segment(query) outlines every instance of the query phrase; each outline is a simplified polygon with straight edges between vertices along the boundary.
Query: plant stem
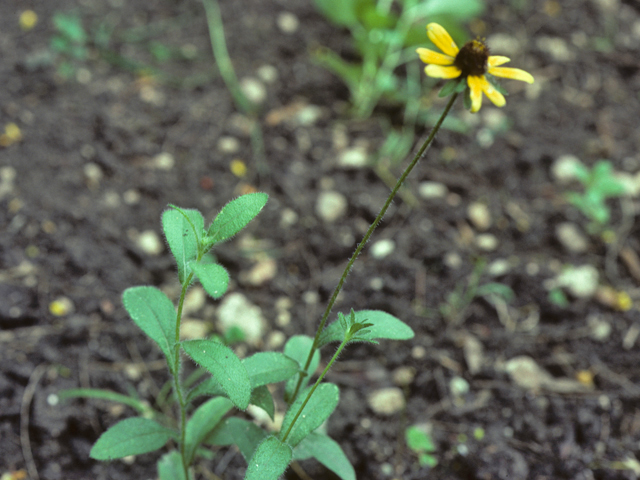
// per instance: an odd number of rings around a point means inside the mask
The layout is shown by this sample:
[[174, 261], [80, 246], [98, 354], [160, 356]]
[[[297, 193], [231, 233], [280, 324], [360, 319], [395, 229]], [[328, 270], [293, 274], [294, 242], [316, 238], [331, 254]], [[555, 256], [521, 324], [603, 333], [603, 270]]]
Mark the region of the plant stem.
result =
[[316, 382], [310, 390], [301, 406], [293, 419], [284, 435], [281, 440], [284, 444], [294, 425], [304, 409], [306, 405], [317, 388], [332, 365], [346, 345], [351, 337], [345, 338], [319, 377]]
[[179, 301], [176, 320], [174, 356], [175, 360], [173, 372], [174, 383], [174, 387], [179, 404], [180, 412], [180, 451], [184, 470], [185, 478], [189, 480], [188, 467], [185, 456], [186, 420], [186, 406], [180, 380], [180, 330], [182, 313], [187, 289], [193, 278], [194, 274], [192, 271], [183, 284]]
[[[406, 179], [410, 173], [424, 155], [432, 143], [444, 120], [448, 114], [457, 98], [458, 93], [453, 93], [442, 114], [432, 129], [429, 135], [407, 168], [403, 172], [379, 213], [370, 226], [362, 240], [351, 257], [332, 295], [324, 313], [320, 324], [317, 330], [312, 347], [309, 353], [304, 367], [302, 372], [306, 372], [310, 364], [313, 355], [317, 348], [321, 334], [324, 328], [328, 318], [346, 279], [355, 261], [380, 222]], [[296, 398], [305, 374], [301, 372], [292, 398]]]

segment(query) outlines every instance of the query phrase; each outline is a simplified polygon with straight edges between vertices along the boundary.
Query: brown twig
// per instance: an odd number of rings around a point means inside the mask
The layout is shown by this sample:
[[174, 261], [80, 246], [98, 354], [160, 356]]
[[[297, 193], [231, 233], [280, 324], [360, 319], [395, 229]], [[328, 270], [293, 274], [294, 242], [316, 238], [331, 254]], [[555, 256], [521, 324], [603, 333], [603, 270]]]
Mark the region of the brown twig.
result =
[[33, 457], [30, 443], [29, 432], [29, 412], [32, 400], [39, 382], [48, 367], [44, 364], [40, 364], [33, 370], [23, 394], [20, 412], [20, 438], [23, 455], [28, 472], [31, 480], [39, 480], [39, 475]]

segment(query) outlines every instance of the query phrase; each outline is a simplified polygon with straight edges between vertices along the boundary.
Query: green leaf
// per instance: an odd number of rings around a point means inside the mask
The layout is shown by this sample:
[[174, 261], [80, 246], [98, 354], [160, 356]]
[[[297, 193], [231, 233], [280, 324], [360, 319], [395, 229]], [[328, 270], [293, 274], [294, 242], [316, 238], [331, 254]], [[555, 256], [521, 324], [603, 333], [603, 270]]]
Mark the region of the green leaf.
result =
[[186, 426], [185, 445], [185, 459], [188, 465], [192, 463], [196, 450], [202, 442], [218, 424], [222, 418], [232, 407], [232, 403], [229, 399], [221, 397], [217, 397], [209, 400], [197, 408], [189, 420]]
[[57, 31], [73, 42], [81, 44], [87, 42], [87, 36], [82, 25], [80, 18], [76, 15], [71, 15], [60, 13], [56, 13], [53, 17], [53, 22]]
[[316, 432], [311, 432], [294, 450], [294, 460], [304, 460], [310, 458], [314, 458], [334, 473], [343, 480], [356, 480], [355, 471], [345, 454], [337, 442], [327, 436]]
[[406, 429], [405, 434], [406, 442], [408, 447], [415, 452], [435, 452], [436, 448], [431, 438], [424, 432], [414, 425]]
[[219, 446], [237, 445], [240, 451], [247, 462], [256, 450], [258, 445], [268, 434], [263, 430], [252, 422], [247, 420], [236, 417], [230, 417], [221, 422], [212, 432], [206, 440], [207, 444]]
[[292, 448], [274, 436], [269, 436], [260, 443], [254, 454], [249, 462], [245, 476], [245, 480], [277, 480], [285, 471], [292, 459]]
[[350, 92], [352, 98], [356, 96], [364, 74], [362, 65], [348, 62], [343, 59], [336, 53], [325, 47], [317, 47], [312, 52], [312, 59], [315, 63], [332, 72], [342, 80], [347, 86]]
[[476, 296], [486, 296], [488, 301], [494, 305], [495, 305], [495, 301], [493, 297], [496, 296], [502, 298], [506, 303], [510, 303], [515, 297], [514, 291], [508, 286], [504, 284], [497, 282], [489, 282], [478, 287], [476, 291]]
[[[306, 436], [320, 426], [331, 414], [337, 406], [339, 399], [339, 389], [336, 385], [329, 383], [321, 383], [316, 389], [293, 426], [285, 442], [293, 447], [297, 446]], [[290, 406], [285, 415], [280, 433], [281, 438], [287, 431], [298, 411], [304, 402], [309, 392], [314, 387], [310, 387], [299, 395], [295, 402]]]
[[269, 416], [274, 421], [275, 409], [275, 405], [270, 390], [264, 385], [253, 389], [250, 400], [250, 404], [257, 406], [264, 410]]
[[281, 382], [290, 378], [297, 373], [300, 369], [298, 362], [282, 353], [276, 352], [259, 352], [243, 360], [242, 362], [246, 368], [250, 378], [252, 388], [268, 384]]
[[438, 94], [439, 97], [445, 97], [451, 94], [456, 90], [460, 83], [460, 79], [458, 78], [456, 79], [452, 79], [445, 83], [445, 84]]
[[163, 292], [153, 286], [139, 286], [129, 288], [123, 292], [123, 301], [125, 308], [133, 320], [143, 331], [149, 337], [156, 342], [166, 357], [170, 368], [173, 369], [175, 362], [175, 332], [177, 317], [176, 311], [172, 302]]
[[90, 457], [97, 460], [110, 460], [132, 455], [137, 455], [150, 452], [161, 448], [171, 438], [176, 436], [174, 432], [152, 420], [137, 417], [123, 420], [113, 426], [101, 435], [90, 451]]
[[199, 365], [211, 372], [233, 403], [241, 410], [245, 410], [249, 404], [251, 393], [250, 380], [246, 369], [239, 359], [231, 349], [218, 342], [210, 340], [193, 340], [183, 342], [182, 346], [186, 353]]
[[227, 395], [223, 389], [214, 377], [210, 377], [200, 383], [191, 390], [187, 395], [187, 403], [191, 402], [196, 398], [202, 395], [214, 396]]
[[148, 403], [139, 399], [107, 390], [88, 388], [78, 388], [76, 389], [70, 389], [59, 391], [58, 396], [60, 400], [79, 397], [86, 398], [93, 398], [106, 400], [121, 403], [130, 407], [136, 410], [143, 415], [149, 415], [155, 413]]
[[[188, 393], [187, 398], [187, 403], [189, 403], [199, 396], [203, 395], [214, 396], [223, 396], [228, 397], [228, 395], [214, 377], [210, 377], [199, 384]], [[250, 404], [255, 405], [263, 409], [273, 419], [275, 412], [275, 408], [272, 396], [269, 390], [266, 386], [259, 386], [252, 390], [249, 402]]]
[[445, 1], [437, 0], [429, 0], [420, 3], [409, 12], [407, 12], [408, 18], [420, 19], [437, 16], [443, 16], [452, 17], [459, 21], [477, 17], [484, 9], [484, 3], [480, 0], [449, 0]]
[[[353, 337], [351, 341], [363, 341], [373, 343], [378, 343], [376, 339], [406, 340], [413, 338], [414, 334], [413, 330], [403, 322], [395, 317], [383, 311], [371, 310], [362, 310], [355, 313], [355, 319], [357, 323], [368, 324], [372, 324], [365, 330], [361, 330]], [[334, 321], [326, 328], [321, 336], [319, 343], [319, 348], [329, 343], [336, 341], [342, 342], [345, 336], [339, 321]]]
[[[284, 350], [284, 354], [298, 362], [300, 371], [302, 371], [313, 343], [313, 339], [307, 336], [298, 335], [290, 338], [285, 345]], [[311, 376], [318, 366], [320, 359], [320, 354], [317, 350], [314, 353], [304, 379], [301, 385], [301, 390], [306, 386]], [[291, 403], [293, 400], [292, 396], [294, 392], [298, 380], [298, 376], [294, 376], [287, 381], [284, 398], [287, 403]]]
[[464, 91], [463, 101], [463, 105], [465, 109], [470, 110], [472, 106], [472, 103], [470, 95], [470, 90], [467, 85]]
[[508, 96], [508, 92], [499, 82], [494, 76], [487, 74], [485, 77], [487, 80], [497, 91], [505, 96]]
[[266, 204], [268, 199], [268, 195], [264, 193], [252, 193], [240, 197], [226, 204], [215, 218], [208, 231], [208, 235], [214, 238], [216, 243], [221, 242], [233, 236], [245, 227], [251, 220], [257, 216]]
[[188, 480], [185, 476], [183, 464], [181, 455], [176, 449], [162, 456], [162, 457], [157, 464], [157, 468], [159, 480]]
[[189, 263], [197, 259], [199, 245], [201, 236], [204, 234], [204, 220], [200, 212], [194, 209], [183, 209], [170, 205], [170, 209], [164, 211], [162, 215], [162, 220], [163, 230], [171, 251], [177, 263], [180, 284], [184, 284], [191, 271]]
[[223, 296], [227, 291], [229, 280], [229, 275], [225, 268], [218, 264], [212, 263], [205, 264], [192, 262], [190, 266], [195, 273], [206, 292], [213, 298], [217, 299]]
[[331, 22], [337, 25], [347, 27], [352, 27], [358, 25], [358, 19], [356, 13], [356, 0], [314, 0], [317, 9]]

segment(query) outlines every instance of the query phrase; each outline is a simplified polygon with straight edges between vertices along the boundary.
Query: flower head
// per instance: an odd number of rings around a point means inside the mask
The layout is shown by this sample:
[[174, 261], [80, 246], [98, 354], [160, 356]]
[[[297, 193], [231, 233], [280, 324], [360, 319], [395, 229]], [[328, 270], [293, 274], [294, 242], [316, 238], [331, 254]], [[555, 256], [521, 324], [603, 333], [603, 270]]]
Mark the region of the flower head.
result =
[[502, 56], [491, 56], [488, 48], [482, 40], [471, 40], [459, 49], [447, 31], [437, 23], [431, 23], [426, 26], [428, 37], [443, 53], [424, 48], [418, 48], [417, 52], [423, 62], [427, 64], [424, 71], [428, 76], [436, 78], [453, 79], [457, 78], [466, 79], [471, 112], [477, 112], [482, 106], [482, 92], [497, 106], [501, 107], [505, 105], [504, 91], [494, 82], [491, 76], [520, 80], [529, 83], [535, 82], [533, 76], [524, 70], [500, 66], [508, 62], [509, 58]]

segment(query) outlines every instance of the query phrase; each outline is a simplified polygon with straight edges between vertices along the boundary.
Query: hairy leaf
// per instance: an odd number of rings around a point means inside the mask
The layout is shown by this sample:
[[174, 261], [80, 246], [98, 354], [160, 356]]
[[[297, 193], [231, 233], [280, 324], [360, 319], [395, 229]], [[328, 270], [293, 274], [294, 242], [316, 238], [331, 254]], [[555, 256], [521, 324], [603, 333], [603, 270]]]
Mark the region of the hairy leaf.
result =
[[207, 439], [206, 443], [219, 446], [233, 445], [237, 445], [245, 460], [248, 461], [256, 450], [258, 445], [268, 434], [254, 423], [247, 420], [236, 417], [231, 417], [226, 419], [218, 425]]
[[[306, 436], [320, 426], [331, 414], [337, 406], [339, 399], [339, 389], [336, 385], [329, 383], [321, 383], [317, 388], [304, 408], [287, 437], [284, 441], [293, 447], [297, 446]], [[295, 402], [290, 406], [285, 415], [280, 433], [280, 438], [283, 438], [293, 421], [309, 392], [314, 387], [310, 387], [299, 395]]]
[[177, 317], [176, 311], [173, 304], [167, 296], [157, 288], [150, 286], [139, 286], [129, 288], [123, 292], [123, 301], [125, 308], [133, 320], [143, 331], [149, 337], [156, 342], [167, 358], [170, 368], [175, 364], [175, 332]]
[[212, 298], [217, 299], [222, 297], [226, 293], [229, 281], [229, 275], [225, 268], [218, 264], [212, 263], [205, 264], [192, 262], [190, 266], [197, 276], [204, 289]]
[[210, 340], [192, 340], [183, 342], [182, 346], [186, 353], [198, 364], [209, 371], [227, 394], [229, 398], [239, 409], [244, 410], [249, 404], [251, 392], [250, 380], [246, 369], [239, 359], [231, 349], [218, 342]]
[[266, 204], [268, 199], [268, 195], [264, 193], [254, 193], [244, 195], [226, 204], [214, 220], [208, 231], [208, 236], [213, 237], [216, 243], [221, 242], [235, 235], [247, 225], [251, 220], [257, 216]]
[[[361, 341], [373, 343], [378, 343], [376, 339], [406, 340], [413, 338], [414, 334], [413, 330], [403, 322], [397, 318], [383, 311], [371, 310], [363, 310], [355, 312], [355, 322], [372, 325], [367, 328], [360, 331], [353, 337], [351, 341]], [[333, 321], [324, 331], [319, 342], [319, 348], [329, 343], [336, 341], [342, 342], [345, 337], [345, 335], [339, 321]]]
[[276, 352], [259, 352], [243, 360], [242, 362], [246, 368], [250, 378], [252, 388], [268, 384], [281, 382], [290, 378], [298, 372], [300, 368], [297, 361], [282, 353]]
[[209, 400], [197, 408], [189, 420], [186, 427], [185, 444], [185, 458], [188, 465], [192, 463], [196, 450], [202, 442], [217, 425], [225, 414], [232, 408], [233, 404], [229, 399], [222, 397], [217, 397]]
[[301, 460], [314, 458], [334, 473], [343, 480], [356, 480], [355, 471], [345, 454], [337, 442], [327, 436], [316, 432], [311, 432], [294, 450], [294, 460]]
[[197, 259], [198, 249], [199, 243], [204, 233], [204, 220], [200, 212], [194, 209], [181, 209], [176, 206], [163, 212], [162, 219], [163, 230], [171, 251], [177, 263], [180, 283], [184, 284], [191, 271], [189, 263]]
[[97, 460], [110, 460], [132, 455], [137, 455], [150, 452], [161, 448], [170, 438], [174, 437], [176, 433], [152, 420], [137, 417], [123, 420], [113, 426], [101, 435], [91, 449], [90, 457]]
[[245, 476], [245, 480], [277, 480], [285, 471], [292, 459], [292, 451], [291, 447], [274, 436], [269, 436], [260, 443], [254, 454], [248, 464], [248, 468]]
[[185, 476], [183, 464], [181, 455], [177, 450], [173, 450], [162, 457], [157, 464], [157, 468], [159, 480], [188, 480]]

